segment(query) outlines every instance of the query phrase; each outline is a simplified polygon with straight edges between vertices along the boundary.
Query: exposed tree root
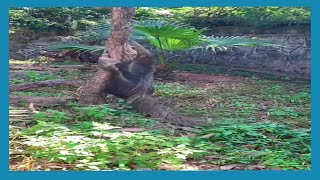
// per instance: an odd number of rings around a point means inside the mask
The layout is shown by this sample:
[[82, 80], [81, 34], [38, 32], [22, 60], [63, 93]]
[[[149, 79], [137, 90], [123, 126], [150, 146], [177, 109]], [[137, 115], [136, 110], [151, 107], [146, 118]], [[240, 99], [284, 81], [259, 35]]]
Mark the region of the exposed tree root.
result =
[[62, 105], [66, 105], [67, 102], [73, 100], [75, 100], [76, 99], [71, 97], [63, 98], [56, 98], [38, 97], [20, 96], [10, 96], [10, 104], [13, 105], [31, 104], [31, 103], [35, 106], [44, 107]]
[[94, 65], [89, 64], [85, 65], [51, 65], [47, 67], [52, 68], [59, 68], [66, 69], [64, 68], [69, 69], [73, 69], [86, 70], [84, 69], [91, 70], [95, 70], [97, 67], [97, 65]]
[[[10, 79], [15, 78], [25, 78], [27, 75], [28, 71], [20, 70], [11, 70], [9, 73], [9, 77]], [[42, 75], [43, 74], [50, 74], [50, 75], [54, 74], [53, 72], [49, 71], [38, 71], [37, 73]]]
[[145, 114], [149, 115], [153, 118], [156, 118], [166, 122], [186, 126], [192, 126], [203, 125], [209, 123], [207, 120], [198, 118], [193, 118], [180, 115], [174, 112], [168, 107], [160, 103], [159, 101], [152, 97], [148, 95], [136, 95], [127, 99], [134, 108], [138, 111]]
[[63, 85], [79, 87], [80, 86], [85, 82], [81, 80], [48, 80], [46, 81], [40, 81], [32, 83], [28, 83], [15, 85], [11, 85], [10, 88], [10, 92], [19, 91], [20, 91], [37, 88], [44, 87], [50, 87]]
[[27, 71], [25, 70], [43, 71], [59, 71], [76, 70], [96, 70], [97, 66], [95, 65], [61, 65], [53, 65], [41, 67], [42, 66], [37, 67], [33, 66], [20, 66], [14, 65], [9, 67], [9, 70], [22, 70]]

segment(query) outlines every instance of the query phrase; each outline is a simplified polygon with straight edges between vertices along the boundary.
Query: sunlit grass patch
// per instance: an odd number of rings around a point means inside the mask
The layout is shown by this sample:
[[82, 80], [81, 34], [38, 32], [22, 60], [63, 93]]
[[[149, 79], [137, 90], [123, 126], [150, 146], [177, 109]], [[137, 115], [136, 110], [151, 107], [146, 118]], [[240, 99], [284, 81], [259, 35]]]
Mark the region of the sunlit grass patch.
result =
[[10, 59], [9, 62], [10, 65], [27, 65], [34, 64], [34, 61], [28, 60], [18, 60]]
[[[310, 144], [311, 140], [310, 129], [293, 129], [288, 126], [269, 122], [263, 123], [240, 123], [232, 120], [230, 121], [221, 121], [214, 125], [204, 128], [201, 132], [202, 136], [197, 140], [205, 143], [202, 147], [202, 149], [206, 149], [210, 148], [215, 151], [215, 155], [219, 157], [211, 163], [231, 164], [237, 163], [248, 164], [261, 164], [271, 168], [272, 167], [277, 167], [285, 169], [311, 169], [311, 163], [310, 159], [311, 155], [311, 148]], [[208, 152], [198, 154], [199, 157], [208, 155]]]

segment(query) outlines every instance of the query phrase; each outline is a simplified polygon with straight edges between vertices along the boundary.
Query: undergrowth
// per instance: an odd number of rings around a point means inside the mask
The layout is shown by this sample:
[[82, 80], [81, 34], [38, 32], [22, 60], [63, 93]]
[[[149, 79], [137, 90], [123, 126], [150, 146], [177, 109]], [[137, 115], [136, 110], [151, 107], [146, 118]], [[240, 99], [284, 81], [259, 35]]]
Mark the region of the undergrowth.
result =
[[[10, 161], [12, 170], [114, 170], [201, 169], [201, 167], [190, 166], [190, 163], [204, 165], [215, 165], [220, 166], [233, 164], [254, 165], [262, 166], [266, 169], [311, 169], [310, 101], [311, 97], [310, 84], [302, 81], [274, 78], [246, 74], [247, 79], [239, 86], [235, 88], [202, 88], [184, 84], [178, 81], [174, 82], [156, 82], [154, 95], [164, 103], [185, 115], [212, 119], [213, 123], [200, 127], [184, 129], [155, 120], [138, 113], [129, 105], [122, 100], [114, 100], [108, 104], [97, 106], [81, 106], [76, 103], [71, 103], [63, 107], [41, 108], [26, 121], [22, 127], [18, 118], [11, 119], [10, 126]], [[25, 92], [15, 92], [16, 95], [31, 95], [49, 97], [61, 96], [72, 92], [65, 88], [60, 95], [61, 89], [50, 88]], [[50, 76], [42, 76], [32, 73], [22, 82], [29, 82], [54, 78]], [[75, 74], [64, 73], [64, 79]], [[10, 80], [11, 84], [22, 83], [15, 80]], [[214, 75], [217, 71], [206, 72]], [[195, 69], [198, 73], [203, 71]]]

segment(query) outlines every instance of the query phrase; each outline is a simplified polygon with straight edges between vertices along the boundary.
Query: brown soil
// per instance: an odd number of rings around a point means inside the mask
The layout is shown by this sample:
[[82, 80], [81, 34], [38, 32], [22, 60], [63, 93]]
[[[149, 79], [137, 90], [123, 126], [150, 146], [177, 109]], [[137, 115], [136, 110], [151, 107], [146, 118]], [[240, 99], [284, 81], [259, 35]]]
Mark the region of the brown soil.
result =
[[247, 80], [247, 78], [235, 76], [228, 76], [208, 74], [203, 74], [184, 72], [173, 72], [174, 76], [186, 84], [188, 84], [203, 88], [218, 88], [216, 87], [223, 88], [228, 88], [236, 86], [241, 86], [243, 82]]

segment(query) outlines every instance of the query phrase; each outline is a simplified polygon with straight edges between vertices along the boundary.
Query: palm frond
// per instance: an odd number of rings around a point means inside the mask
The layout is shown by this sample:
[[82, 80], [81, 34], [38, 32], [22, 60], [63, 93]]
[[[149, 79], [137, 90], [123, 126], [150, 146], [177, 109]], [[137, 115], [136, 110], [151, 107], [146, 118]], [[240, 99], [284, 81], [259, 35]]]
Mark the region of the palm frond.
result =
[[172, 38], [167, 38], [161, 37], [157, 39], [151, 36], [146, 39], [148, 39], [150, 44], [156, 47], [161, 48], [165, 50], [172, 51], [178, 51], [186, 49], [194, 46], [197, 44], [193, 41], [184, 40]]
[[203, 51], [207, 51], [209, 50], [216, 51], [216, 49], [218, 49], [222, 51], [227, 49], [228, 47], [245, 46], [279, 46], [279, 42], [272, 40], [261, 39], [248, 37], [246, 36], [222, 36], [218, 37], [212, 36], [205, 36], [204, 38], [203, 36], [203, 41], [197, 46], [190, 48], [191, 50], [199, 49]]
[[104, 23], [97, 25], [89, 27], [89, 28], [84, 31], [80, 32], [78, 32], [77, 36], [78, 36], [85, 42], [97, 42], [105, 40], [109, 35], [110, 33], [111, 28], [111, 24], [108, 22], [104, 22]]
[[[165, 22], [166, 21], [152, 20], [147, 20], [143, 21], [139, 21], [135, 22], [132, 34], [132, 38], [136, 40], [147, 39], [151, 45], [155, 46], [155, 47], [169, 51], [179, 51], [183, 50], [190, 51], [208, 51], [225, 50], [229, 47], [242, 46], [278, 46], [279, 43], [275, 41], [253, 38], [245, 36], [223, 36], [219, 37], [213, 36], [203, 36], [202, 33], [205, 29], [198, 30], [185, 24]], [[111, 24], [108, 22], [91, 27], [86, 32], [82, 32], [78, 34], [83, 41], [83, 42], [98, 41], [106, 40], [111, 30]], [[104, 46], [99, 46], [87, 45], [76, 43], [54, 43], [47, 46], [45, 50], [57, 51], [58, 50], [71, 50], [84, 52], [88, 51], [92, 52], [97, 51], [104, 51], [106, 47]]]
[[[201, 40], [201, 34], [205, 29], [197, 30], [184, 24], [176, 23], [169, 23], [164, 21], [154, 20], [148, 20], [146, 21], [136, 21], [134, 25], [133, 31], [131, 37], [136, 40], [140, 40], [147, 39], [151, 45], [160, 48], [170, 51], [176, 51], [186, 49], [198, 44]], [[111, 28], [111, 24], [109, 22], [105, 22], [102, 24], [96, 25], [91, 27], [84, 32], [77, 33], [79, 38], [84, 42], [97, 42], [106, 40], [110, 33]], [[93, 51], [97, 46], [91, 48], [89, 45], [71, 44], [72, 43], [67, 44], [65, 43], [63, 44], [54, 45], [52, 48], [60, 49], [71, 49]], [[102, 49], [98, 47], [99, 50]]]
[[55, 51], [68, 50], [72, 50], [76, 52], [78, 51], [85, 52], [90, 52], [103, 51], [105, 50], [105, 46], [88, 45], [73, 43], [51, 43], [53, 44], [48, 44], [47, 46], [43, 48], [43, 50], [50, 51]]
[[201, 33], [205, 30], [198, 30], [192, 27], [188, 27], [187, 25], [178, 23], [173, 23], [161, 21], [148, 20], [146, 21], [137, 21], [134, 27], [134, 30], [136, 30], [142, 34], [146, 35], [150, 35], [154, 37], [164, 37], [178, 39], [199, 39], [200, 36], [201, 38]]
[[[87, 29], [84, 31], [78, 32], [77, 35], [78, 36], [85, 42], [97, 42], [106, 40], [106, 39], [109, 35], [111, 31], [111, 23], [108, 21], [106, 21], [101, 24], [92, 26]], [[145, 35], [138, 31], [134, 29], [133, 28], [132, 34], [132, 38], [136, 40], [146, 39]]]
[[145, 36], [149, 40], [150, 44], [159, 48], [171, 51], [175, 51], [184, 49], [189, 48], [197, 44], [201, 41], [201, 34], [204, 30], [197, 30], [184, 24], [174, 23], [170, 23], [161, 21], [146, 20], [148, 21], [140, 21], [135, 23], [134, 29], [137, 33]]

